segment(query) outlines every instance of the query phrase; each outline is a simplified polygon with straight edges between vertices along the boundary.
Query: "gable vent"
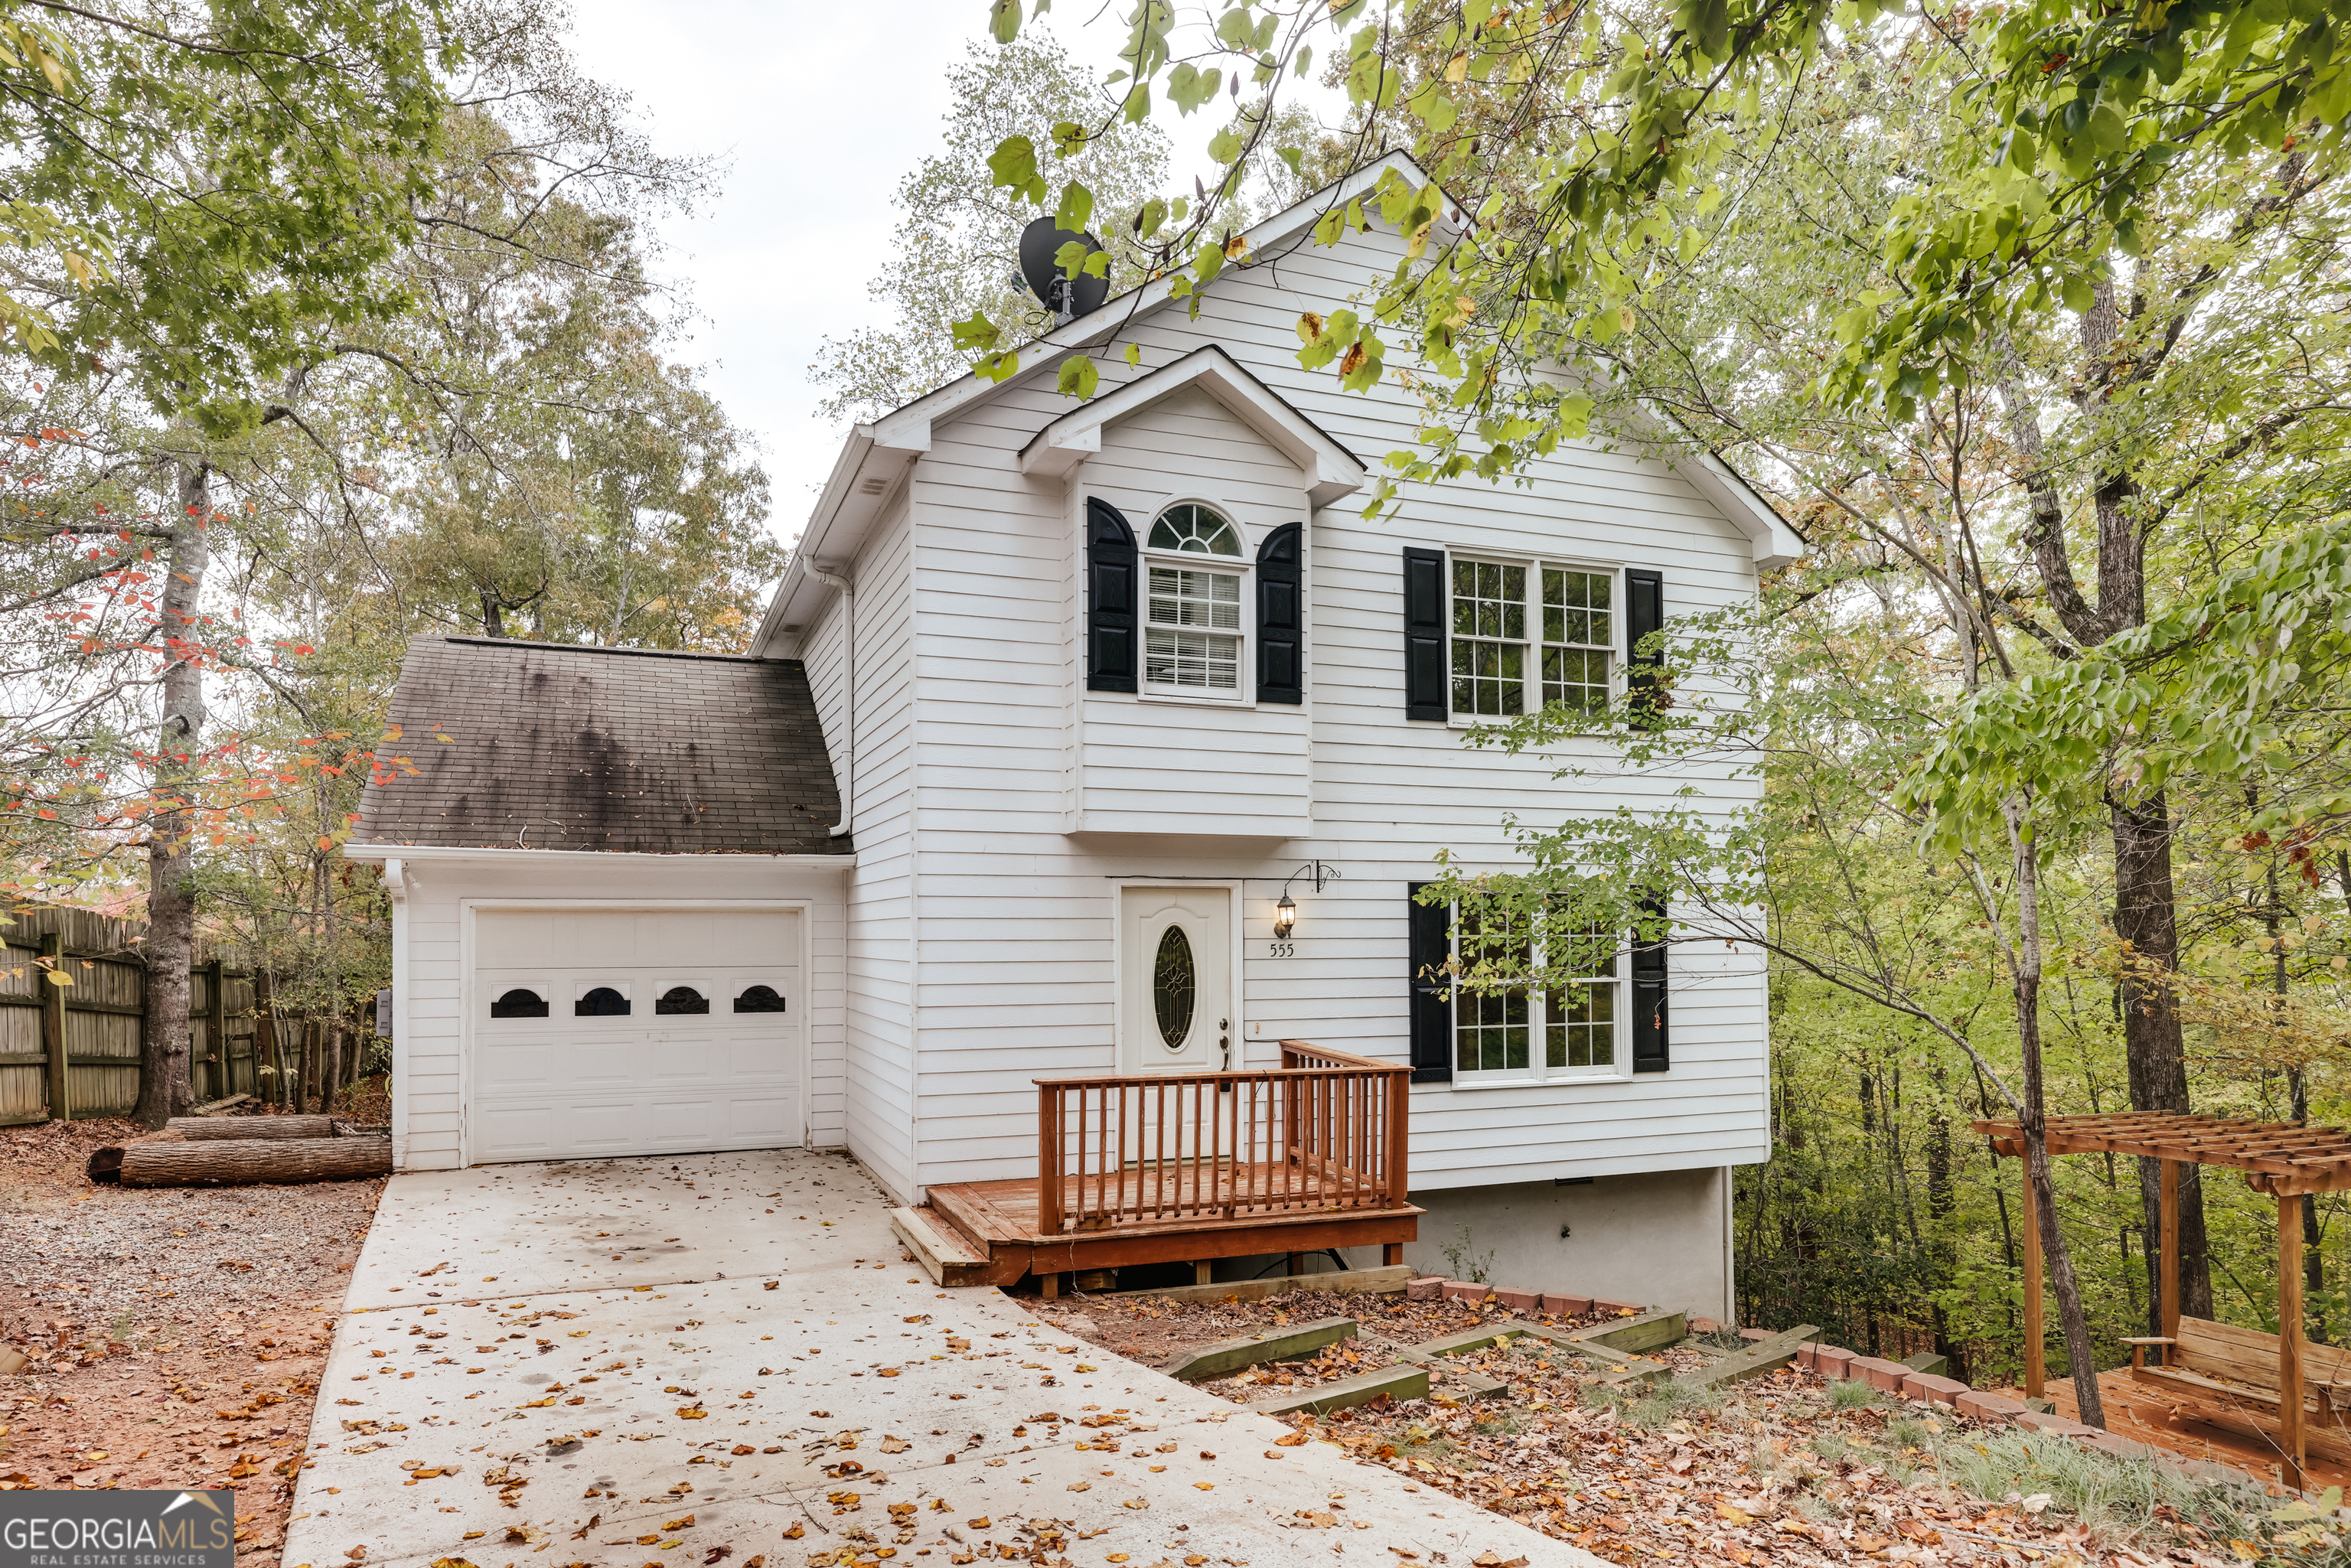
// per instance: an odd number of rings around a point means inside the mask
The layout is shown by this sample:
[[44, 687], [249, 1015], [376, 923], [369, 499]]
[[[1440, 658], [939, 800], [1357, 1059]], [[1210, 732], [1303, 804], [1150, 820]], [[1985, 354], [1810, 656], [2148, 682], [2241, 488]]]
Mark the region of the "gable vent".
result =
[[860, 493], [868, 496], [879, 496], [887, 489], [889, 481], [884, 477], [875, 476], [861, 480], [858, 488]]

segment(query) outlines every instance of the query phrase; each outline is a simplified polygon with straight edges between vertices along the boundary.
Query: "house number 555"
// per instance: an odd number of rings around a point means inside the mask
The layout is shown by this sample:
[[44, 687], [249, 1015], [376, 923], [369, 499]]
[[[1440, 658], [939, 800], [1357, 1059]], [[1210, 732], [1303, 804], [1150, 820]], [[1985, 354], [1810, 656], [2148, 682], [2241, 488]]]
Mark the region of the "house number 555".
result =
[[1294, 956], [1294, 943], [1288, 941], [1273, 941], [1269, 944], [1268, 956], [1275, 958], [1283, 958]]

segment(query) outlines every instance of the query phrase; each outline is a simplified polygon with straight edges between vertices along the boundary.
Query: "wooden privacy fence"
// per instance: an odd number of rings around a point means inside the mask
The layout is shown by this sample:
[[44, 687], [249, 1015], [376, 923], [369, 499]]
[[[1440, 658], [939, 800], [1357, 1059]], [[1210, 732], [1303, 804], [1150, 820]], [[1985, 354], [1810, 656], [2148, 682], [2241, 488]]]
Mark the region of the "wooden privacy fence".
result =
[[[128, 1115], [136, 1106], [142, 1061], [146, 967], [139, 948], [145, 934], [138, 925], [74, 909], [36, 906], [9, 910], [14, 923], [0, 927], [0, 1126], [78, 1117]], [[191, 972], [192, 1086], [199, 1101], [263, 1092], [256, 1046], [261, 1031], [254, 975], [230, 959], [201, 953]], [[57, 967], [74, 981], [70, 986], [55, 985], [46, 976]]]
[[1283, 1040], [1280, 1069], [1176, 1075], [1126, 1075], [1071, 1080], [1038, 1080], [1040, 1152], [1039, 1229], [1047, 1236], [1159, 1222], [1403, 1207], [1407, 1201], [1407, 1103], [1409, 1069], [1294, 1040]]

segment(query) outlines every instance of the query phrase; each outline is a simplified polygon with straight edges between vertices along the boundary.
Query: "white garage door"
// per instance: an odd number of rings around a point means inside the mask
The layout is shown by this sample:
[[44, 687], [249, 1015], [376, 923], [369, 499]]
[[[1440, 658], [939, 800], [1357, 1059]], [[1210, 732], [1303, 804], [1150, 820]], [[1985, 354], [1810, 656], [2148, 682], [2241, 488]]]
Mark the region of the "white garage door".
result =
[[802, 1138], [800, 1086], [805, 1005], [799, 912], [484, 911], [476, 915], [472, 1030], [471, 1157], [478, 1163], [615, 1156], [799, 1145]]

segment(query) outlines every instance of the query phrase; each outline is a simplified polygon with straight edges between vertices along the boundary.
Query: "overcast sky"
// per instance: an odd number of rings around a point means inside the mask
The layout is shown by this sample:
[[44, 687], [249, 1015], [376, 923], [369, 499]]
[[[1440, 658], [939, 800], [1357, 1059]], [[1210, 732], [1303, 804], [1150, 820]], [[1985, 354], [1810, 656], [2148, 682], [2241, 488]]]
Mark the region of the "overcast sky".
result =
[[[806, 376], [820, 338], [885, 319], [865, 290], [871, 267], [856, 258], [884, 244], [897, 214], [889, 199], [900, 178], [937, 146], [946, 107], [945, 71], [986, 28], [985, 0], [867, 0], [851, 4], [780, 0], [578, 0], [577, 52], [586, 71], [630, 93], [658, 149], [670, 153], [722, 155], [730, 164], [721, 194], [696, 217], [664, 225], [667, 268], [703, 319], [678, 357], [701, 364], [733, 419], [758, 438], [772, 485], [772, 527], [787, 540], [798, 535], [843, 434], [817, 415], [818, 391]], [[1078, 57], [1107, 76], [1123, 38], [1110, 5], [1090, 28], [1077, 5], [1048, 20]], [[1167, 127], [1176, 142], [1178, 183], [1186, 185], [1216, 119], [1204, 114]]]

